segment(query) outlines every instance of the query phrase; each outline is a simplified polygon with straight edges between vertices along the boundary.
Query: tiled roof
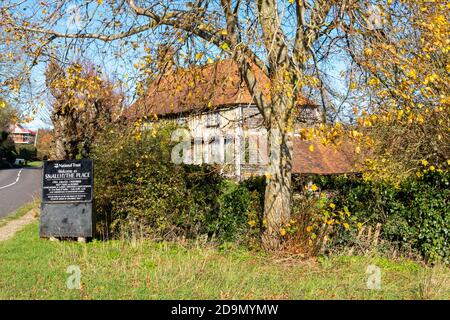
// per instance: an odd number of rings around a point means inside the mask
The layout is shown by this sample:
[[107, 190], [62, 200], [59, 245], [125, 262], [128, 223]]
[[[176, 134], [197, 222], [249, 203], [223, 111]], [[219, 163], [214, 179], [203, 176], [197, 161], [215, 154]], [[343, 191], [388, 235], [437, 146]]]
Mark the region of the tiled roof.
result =
[[[352, 148], [351, 144], [345, 143], [338, 147], [329, 145], [325, 146], [318, 142], [314, 142], [302, 140], [300, 137], [294, 137], [293, 162], [292, 172], [299, 174], [337, 174], [350, 173], [355, 171], [353, 167], [354, 160]], [[310, 152], [310, 146], [313, 145], [314, 150]]]
[[[145, 95], [137, 100], [132, 106], [125, 111], [125, 117], [132, 119], [140, 118], [144, 116], [173, 114], [178, 113], [197, 111], [210, 108], [213, 109], [219, 107], [254, 104], [254, 101], [244, 81], [242, 81], [236, 63], [230, 59], [202, 66], [197, 66], [186, 69], [179, 69], [175, 72], [169, 73], [151, 83]], [[254, 73], [263, 90], [264, 94], [268, 94], [270, 87], [270, 82], [266, 75], [258, 68], [254, 67]]]
[[36, 132], [25, 128], [19, 125], [15, 125], [10, 127], [9, 131], [14, 134], [28, 134], [35, 135], [36, 133]]

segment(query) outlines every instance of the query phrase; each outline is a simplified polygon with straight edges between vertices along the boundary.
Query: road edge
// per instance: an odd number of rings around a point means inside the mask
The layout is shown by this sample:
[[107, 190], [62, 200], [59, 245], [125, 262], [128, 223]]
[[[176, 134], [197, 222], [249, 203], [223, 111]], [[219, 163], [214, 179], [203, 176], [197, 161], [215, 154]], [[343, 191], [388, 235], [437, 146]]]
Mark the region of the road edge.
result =
[[[31, 209], [27, 210], [25, 214], [21, 214], [18, 216], [14, 216], [14, 218], [9, 220], [4, 224], [0, 226], [0, 242], [10, 239], [18, 232], [24, 228], [27, 225], [35, 221], [39, 214], [38, 204], [32, 203], [24, 206], [28, 206], [32, 205]], [[16, 211], [18, 211], [22, 208], [20, 208]]]

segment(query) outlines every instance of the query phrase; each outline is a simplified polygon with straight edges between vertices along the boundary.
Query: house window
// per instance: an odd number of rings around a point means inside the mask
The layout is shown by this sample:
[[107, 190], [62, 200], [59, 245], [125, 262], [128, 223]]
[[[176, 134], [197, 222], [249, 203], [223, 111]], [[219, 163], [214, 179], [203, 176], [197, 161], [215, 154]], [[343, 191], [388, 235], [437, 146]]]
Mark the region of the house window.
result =
[[208, 113], [207, 116], [207, 122], [206, 126], [209, 127], [218, 127], [220, 124], [220, 117], [219, 113], [215, 112], [213, 113]]
[[206, 147], [207, 154], [206, 159], [206, 163], [210, 164], [219, 163], [221, 162], [220, 138], [219, 136], [212, 136], [207, 140], [208, 144]]
[[178, 117], [176, 121], [177, 121], [177, 124], [181, 126], [186, 124], [186, 118], [182, 116], [181, 116], [179, 117]]
[[235, 158], [234, 156], [235, 152], [235, 141], [234, 136], [230, 135], [227, 135], [224, 140], [224, 160], [226, 164], [231, 163], [233, 163]]

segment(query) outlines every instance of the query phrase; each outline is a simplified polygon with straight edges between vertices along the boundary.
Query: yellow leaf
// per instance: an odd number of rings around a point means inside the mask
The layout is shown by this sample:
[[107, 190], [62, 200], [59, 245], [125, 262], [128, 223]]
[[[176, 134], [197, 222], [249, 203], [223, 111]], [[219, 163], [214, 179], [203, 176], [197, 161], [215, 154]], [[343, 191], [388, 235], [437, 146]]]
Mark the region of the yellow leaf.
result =
[[368, 82], [369, 85], [375, 86], [379, 84], [380, 83], [379, 79], [375, 78], [371, 78]]
[[287, 232], [286, 231], [283, 227], [280, 231], [281, 236], [285, 236]]
[[344, 228], [347, 230], [349, 229], [349, 224], [347, 223], [343, 223]]
[[314, 151], [314, 145], [310, 145], [309, 147], [309, 151], [312, 152]]
[[367, 55], [371, 55], [373, 52], [373, 50], [369, 48], [365, 48], [367, 49], [364, 49], [364, 53]]
[[229, 45], [228, 44], [224, 42], [220, 47], [221, 49], [225, 51], [229, 50]]
[[412, 69], [408, 72], [408, 76], [410, 76], [412, 78], [417, 78], [417, 72], [413, 69]]
[[101, 5], [103, 2], [103, 0], [97, 0], [98, 5]]

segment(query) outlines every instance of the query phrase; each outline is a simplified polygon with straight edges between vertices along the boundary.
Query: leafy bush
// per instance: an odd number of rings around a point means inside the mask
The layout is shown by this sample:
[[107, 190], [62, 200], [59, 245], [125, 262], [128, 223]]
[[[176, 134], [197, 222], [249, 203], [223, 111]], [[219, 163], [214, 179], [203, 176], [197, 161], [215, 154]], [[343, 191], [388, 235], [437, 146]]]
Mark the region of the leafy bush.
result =
[[220, 209], [217, 211], [218, 215], [214, 217], [212, 229], [218, 231], [218, 237], [226, 241], [234, 241], [256, 239], [261, 230], [260, 225], [262, 213], [262, 208], [260, 204], [260, 194], [258, 191], [249, 189], [246, 183], [237, 183], [230, 181], [223, 181], [221, 189], [221, 193], [218, 199]]
[[[264, 227], [263, 213], [265, 184], [264, 177], [254, 178], [238, 183], [224, 180], [215, 168], [209, 166], [177, 165], [170, 160], [173, 144], [170, 140], [171, 133], [175, 126], [166, 124], [146, 131], [117, 127], [106, 130], [96, 143], [93, 154], [95, 165], [96, 208], [99, 219], [98, 230], [106, 237], [129, 236], [162, 239], [191, 238], [206, 236], [223, 242], [258, 243], [259, 236]], [[402, 249], [411, 249], [420, 252], [426, 260], [450, 262], [449, 246], [450, 210], [449, 172], [429, 171], [419, 177], [408, 179], [396, 187], [387, 183], [367, 181], [355, 176], [318, 176], [311, 179], [325, 193], [305, 191], [305, 180], [296, 183], [297, 193], [294, 199], [292, 220], [280, 230], [289, 248], [312, 256], [325, 248], [339, 248], [355, 244], [357, 235], [362, 226], [382, 225], [380, 237], [384, 242]]]
[[25, 145], [18, 145], [17, 148], [18, 156], [16, 157], [23, 159], [27, 162], [30, 161], [35, 160], [37, 156], [37, 152], [35, 147], [33, 145], [29, 145], [23, 144]]
[[449, 186], [450, 176], [448, 172], [427, 170], [420, 177], [410, 178], [395, 187], [387, 183], [366, 181], [358, 177], [353, 176], [325, 177], [315, 177], [315, 183], [323, 190], [333, 190], [337, 193], [333, 197], [333, 201], [340, 206], [347, 206], [357, 219], [364, 224], [373, 226], [378, 223], [382, 224], [381, 238], [398, 247], [417, 250], [427, 260], [431, 262], [442, 261], [450, 263], [450, 213], [450, 191]]
[[[12, 140], [9, 136], [8, 132], [4, 131], [0, 131], [0, 169], [2, 166], [3, 161], [7, 161], [10, 165], [14, 163], [17, 156], [17, 155], [14, 142]], [[3, 164], [5, 167], [9, 167], [7, 163]]]
[[347, 206], [339, 207], [330, 199], [324, 194], [302, 188], [303, 190], [294, 194], [293, 201], [293, 211], [291, 220], [282, 228], [281, 233], [285, 237], [284, 250], [288, 252], [305, 256], [315, 256], [323, 251], [328, 247], [336, 245], [336, 241], [340, 239], [336, 234], [345, 235], [359, 227], [355, 217], [350, 212]]
[[171, 153], [174, 143], [170, 141], [171, 133], [176, 127], [171, 124], [165, 124], [147, 131], [131, 130], [124, 127], [116, 127], [106, 131], [98, 140], [93, 151], [95, 166], [96, 209], [99, 221], [98, 228], [101, 234], [107, 237], [129, 236], [138, 237], [151, 237], [157, 239], [174, 239], [180, 237], [192, 238], [206, 236], [224, 241], [242, 240], [253, 231], [247, 223], [253, 213], [252, 209], [259, 200], [255, 198], [251, 190], [240, 184], [224, 181], [215, 168], [208, 166], [178, 165], [171, 162]]

